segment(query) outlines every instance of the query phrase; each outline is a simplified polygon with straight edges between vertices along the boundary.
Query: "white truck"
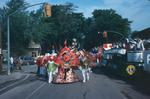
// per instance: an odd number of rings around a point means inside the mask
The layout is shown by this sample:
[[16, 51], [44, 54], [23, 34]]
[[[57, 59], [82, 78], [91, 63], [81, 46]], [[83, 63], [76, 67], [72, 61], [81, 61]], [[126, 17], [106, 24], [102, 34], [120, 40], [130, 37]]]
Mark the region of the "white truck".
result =
[[116, 72], [127, 75], [128, 76], [133, 76], [137, 74], [142, 71], [146, 71], [150, 72], [150, 50], [140, 51], [141, 50], [127, 51], [125, 49], [117, 48], [119, 49], [114, 48], [116, 49], [105, 50], [103, 54], [103, 66], [107, 67], [108, 68], [112, 68], [110, 69], [116, 70]]

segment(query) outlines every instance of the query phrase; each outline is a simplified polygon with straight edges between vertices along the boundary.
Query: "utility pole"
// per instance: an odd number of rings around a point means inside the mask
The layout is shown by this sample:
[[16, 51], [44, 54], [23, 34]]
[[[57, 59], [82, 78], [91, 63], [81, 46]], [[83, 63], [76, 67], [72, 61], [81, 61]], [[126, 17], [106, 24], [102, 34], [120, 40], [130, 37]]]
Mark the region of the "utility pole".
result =
[[7, 74], [10, 75], [10, 16], [15, 15], [13, 14], [18, 13], [16, 12], [23, 9], [27, 9], [27, 8], [39, 5], [44, 4], [45, 5], [44, 8], [44, 12], [46, 15], [46, 17], [50, 17], [51, 15], [51, 7], [48, 3], [44, 2], [45, 3], [39, 3], [25, 7], [26, 8], [21, 8], [17, 10], [12, 13], [7, 15]]
[[0, 73], [2, 70], [2, 38], [1, 27], [1, 23], [0, 25]]
[[9, 15], [7, 18], [7, 63], [8, 61], [7, 66], [8, 64], [7, 69], [7, 74], [10, 75], [10, 32], [9, 19]]

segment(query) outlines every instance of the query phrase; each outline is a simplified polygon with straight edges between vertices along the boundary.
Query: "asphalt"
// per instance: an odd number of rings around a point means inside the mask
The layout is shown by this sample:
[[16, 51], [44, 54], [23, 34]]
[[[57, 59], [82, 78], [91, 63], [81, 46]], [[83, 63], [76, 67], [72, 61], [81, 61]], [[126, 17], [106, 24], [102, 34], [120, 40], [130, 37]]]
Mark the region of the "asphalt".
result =
[[27, 66], [22, 66], [22, 70], [18, 70], [14, 69], [9, 76], [8, 74], [7, 76], [7, 65], [5, 64], [3, 64], [3, 69], [1, 73], [0, 71], [0, 94], [1, 94], [8, 91], [9, 90], [15, 87], [26, 80], [31, 76], [36, 73], [36, 66], [34, 65], [29, 66], [25, 65]]
[[[113, 75], [114, 74], [109, 73], [109, 71], [105, 71], [100, 68], [97, 68], [93, 69], [93, 73], [91, 73], [90, 77], [90, 81], [89, 81], [85, 83], [79, 82], [68, 84], [51, 84], [47, 83], [47, 79], [45, 78], [36, 76], [35, 71], [36, 73], [36, 67], [34, 66], [23, 66], [23, 71], [18, 71], [14, 72], [11, 76], [15, 74], [15, 72], [18, 77], [18, 74], [25, 75], [29, 75], [24, 77], [22, 76], [19, 76], [24, 78], [18, 78], [16, 76], [17, 80], [9, 83], [12, 84], [16, 82], [19, 82], [12, 87], [7, 90], [3, 91], [0, 92], [0, 99], [150, 99], [150, 95], [148, 91], [150, 90], [149, 84], [145, 84], [146, 80], [148, 83], [147, 77], [143, 76], [146, 78], [142, 79], [135, 79], [131, 80], [123, 79], [122, 77]], [[81, 71], [77, 70], [76, 69], [76, 74], [78, 75], [80, 80], [82, 81]], [[144, 86], [139, 89], [140, 84]], [[140, 90], [142, 89], [142, 90], [147, 89], [145, 92]], [[8, 76], [6, 75], [0, 75], [3, 76]], [[144, 81], [142, 84], [142, 80]], [[6, 85], [5, 87], [2, 88], [6, 88]], [[8, 85], [10, 84], [5, 84]]]
[[[111, 99], [112, 97], [115, 99], [124, 99], [124, 97], [115, 86], [113, 86], [112, 82], [109, 82], [109, 79], [108, 79], [103, 76], [99, 77], [98, 75], [92, 74], [90, 79], [91, 80], [85, 83], [80, 82], [68, 84], [50, 84], [45, 81], [38, 78], [35, 80], [30, 81], [32, 82], [22, 84], [21, 86], [18, 86], [1, 95], [0, 96], [1, 99], [42, 99], [40, 98], [45, 99]], [[111, 90], [109, 89], [113, 89], [113, 91]], [[100, 80], [103, 79], [103, 81]]]

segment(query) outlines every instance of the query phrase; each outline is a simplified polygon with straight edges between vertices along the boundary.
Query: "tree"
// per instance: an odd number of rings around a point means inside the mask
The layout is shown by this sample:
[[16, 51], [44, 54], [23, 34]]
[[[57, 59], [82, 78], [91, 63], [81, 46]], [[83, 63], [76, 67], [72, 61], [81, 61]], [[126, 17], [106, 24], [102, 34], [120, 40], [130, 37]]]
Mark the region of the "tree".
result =
[[93, 16], [95, 21], [95, 26], [96, 30], [102, 31], [109, 30], [116, 31], [121, 33], [126, 36], [127, 36], [130, 31], [130, 23], [132, 22], [127, 20], [129, 19], [123, 18], [119, 15], [113, 10], [111, 9], [107, 9], [109, 10], [96, 10], [93, 12]]
[[[26, 23], [28, 18], [27, 13], [24, 9], [20, 10], [17, 9], [24, 8], [28, 5], [27, 4], [24, 0], [11, 0], [7, 2], [5, 7], [2, 9], [0, 9], [4, 12], [2, 13], [3, 17], [3, 33], [5, 40], [6, 41], [7, 32], [6, 30], [7, 24], [6, 22], [7, 16], [11, 14], [14, 13], [14, 15], [9, 16], [10, 20], [10, 47], [11, 52], [18, 52], [18, 54], [22, 53], [26, 50], [24, 50], [26, 47], [28, 42], [25, 39], [24, 32], [26, 28], [27, 24]], [[6, 45], [7, 44], [5, 41], [5, 45]], [[3, 46], [5, 47], [7, 46], [5, 46]]]
[[[104, 38], [102, 38], [102, 34], [100, 38], [98, 38], [98, 32], [104, 33], [102, 32], [107, 31], [114, 31], [118, 32], [122, 34], [126, 37], [127, 37], [130, 32], [130, 25], [131, 21], [127, 20], [129, 19], [123, 18], [114, 11], [115, 10], [109, 9], [105, 9], [107, 10], [94, 10], [92, 14], [93, 14], [93, 17], [89, 20], [91, 21], [89, 26], [91, 26], [91, 27], [88, 31], [87, 37], [87, 41], [91, 41], [91, 44], [88, 44], [91, 46], [87, 46], [90, 48], [96, 46], [97, 44], [101, 44], [97, 41], [103, 42], [101, 43], [105, 43], [104, 40]], [[120, 40], [119, 34], [118, 36], [116, 33], [112, 32], [108, 32], [108, 41], [111, 42], [117, 41]], [[102, 40], [97, 40], [100, 39]]]
[[2, 39], [3, 37], [2, 42], [2, 48], [6, 48], [6, 43], [4, 42], [7, 42], [6, 33], [4, 33], [6, 29], [6, 17], [5, 8], [0, 8], [0, 23], [1, 27]]
[[[52, 16], [50, 17], [44, 18], [43, 14], [43, 7], [41, 6], [39, 10], [28, 12], [24, 9], [22, 10], [18, 10], [14, 15], [10, 17], [10, 29], [11, 51], [18, 53], [16, 54], [21, 54], [25, 53], [30, 41], [33, 41], [42, 45], [43, 53], [48, 51], [52, 45], [54, 45], [58, 47], [59, 45], [63, 46], [63, 44], [66, 38], [68, 41], [68, 43], [70, 46], [72, 38], [76, 38], [82, 43], [83, 47], [90, 50], [93, 47], [105, 43], [102, 35], [97, 32], [109, 31], [107, 30], [116, 31], [126, 36], [130, 33], [130, 23], [131, 23], [128, 19], [124, 18], [117, 14], [114, 10], [110, 9], [104, 10], [94, 10], [93, 15], [93, 16], [89, 18], [84, 18], [83, 13], [79, 13], [75, 12], [77, 7], [71, 3], [67, 3], [63, 5], [53, 5], [52, 8]], [[6, 42], [7, 42], [6, 38], [7, 34], [6, 30], [6, 19], [8, 14], [10, 14], [18, 9], [23, 8], [25, 8], [28, 4], [23, 0], [10, 0], [5, 7], [0, 9], [0, 13], [2, 28], [3, 36], [3, 43], [6, 49]], [[110, 42], [118, 40], [119, 37], [114, 34], [115, 33], [108, 32], [108, 38]]]
[[[83, 28], [84, 23], [84, 19], [85, 19], [82, 13], [78, 13], [74, 12], [76, 7], [77, 6], [75, 6], [71, 3], [67, 3], [64, 5], [53, 5], [52, 8], [52, 16], [50, 18], [46, 19], [47, 23], [49, 23], [49, 28], [50, 26], [49, 31], [50, 29], [49, 35], [48, 33], [42, 45], [45, 45], [49, 47], [52, 45], [59, 45], [63, 46], [63, 42], [65, 41], [66, 38], [68, 40], [68, 44], [70, 44], [72, 39], [72, 38], [76, 37], [77, 38], [81, 38], [81, 36], [80, 36], [83, 31], [82, 26]], [[49, 38], [54, 38], [52, 39]], [[49, 48], [44, 48], [47, 49]], [[52, 36], [54, 37], [51, 37]]]

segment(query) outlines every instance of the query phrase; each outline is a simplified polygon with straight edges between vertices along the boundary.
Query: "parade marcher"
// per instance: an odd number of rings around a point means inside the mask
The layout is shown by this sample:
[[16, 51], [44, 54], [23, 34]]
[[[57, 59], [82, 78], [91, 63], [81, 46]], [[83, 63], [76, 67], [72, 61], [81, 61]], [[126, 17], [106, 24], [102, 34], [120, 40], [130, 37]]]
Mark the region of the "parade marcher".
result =
[[47, 64], [47, 68], [48, 76], [48, 83], [51, 83], [53, 79], [53, 74], [56, 74], [57, 69], [57, 65], [55, 64], [53, 60], [53, 56], [51, 57], [50, 58], [50, 59]]
[[86, 54], [82, 51], [80, 51], [81, 55], [79, 58], [80, 60], [80, 65], [82, 65], [78, 68], [81, 70], [83, 78], [83, 81], [84, 83], [90, 79], [90, 74], [91, 68], [90, 70], [89, 64], [90, 64], [88, 59], [87, 58], [84, 54]]
[[103, 60], [102, 59], [103, 47], [101, 46], [98, 47], [97, 59], [97, 63], [99, 63]]
[[74, 52], [78, 51], [79, 47], [80, 49], [80, 44], [78, 44], [78, 42], [76, 38], [74, 38], [73, 37], [72, 42], [71, 50], [76, 51]]
[[40, 75], [46, 76], [47, 78], [47, 72], [46, 70], [47, 68], [46, 69], [48, 62], [50, 59], [49, 57], [51, 57], [51, 54], [47, 53], [42, 57], [42, 63], [40, 67]]
[[42, 76], [40, 75], [44, 74], [43, 68], [44, 66], [44, 62], [43, 57], [45, 56], [39, 56], [36, 61], [36, 63], [38, 67], [37, 71], [37, 75]]
[[52, 46], [51, 54], [52, 52], [52, 54], [56, 54], [57, 56], [56, 52], [56, 50], [53, 44]]
[[44, 71], [45, 66], [44, 63], [44, 57], [43, 55], [41, 62], [42, 60], [42, 63], [40, 67], [40, 74], [41, 76], [45, 74]]

